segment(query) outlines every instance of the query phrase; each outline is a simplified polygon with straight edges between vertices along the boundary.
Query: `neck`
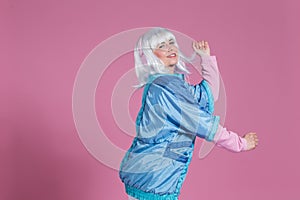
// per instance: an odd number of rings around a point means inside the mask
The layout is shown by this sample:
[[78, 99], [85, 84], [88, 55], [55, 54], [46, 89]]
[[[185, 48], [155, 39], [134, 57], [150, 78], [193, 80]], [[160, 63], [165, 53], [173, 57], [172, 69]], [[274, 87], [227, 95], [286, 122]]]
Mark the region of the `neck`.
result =
[[171, 66], [167, 66], [167, 67], [171, 74], [174, 74], [175, 69], [175, 65], [169, 65]]

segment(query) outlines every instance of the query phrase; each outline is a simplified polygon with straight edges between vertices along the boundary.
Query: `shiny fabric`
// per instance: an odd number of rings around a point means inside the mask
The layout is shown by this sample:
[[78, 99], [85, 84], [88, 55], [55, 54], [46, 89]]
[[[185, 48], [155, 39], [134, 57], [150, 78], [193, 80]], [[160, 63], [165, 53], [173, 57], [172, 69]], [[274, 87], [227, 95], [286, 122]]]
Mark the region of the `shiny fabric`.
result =
[[128, 195], [128, 200], [138, 200], [136, 198], [129, 196]]
[[185, 82], [183, 74], [158, 74], [149, 76], [149, 80], [144, 89], [141, 108], [136, 119], [136, 130], [137, 134], [131, 146], [122, 161], [120, 168], [119, 175], [125, 186], [127, 194], [140, 200], [146, 200], [150, 199], [157, 200], [177, 200], [181, 187], [186, 175], [189, 164], [193, 153], [195, 138], [199, 137], [212, 142], [219, 126], [219, 117], [213, 115], [214, 99], [209, 87], [205, 80], [194, 86]]

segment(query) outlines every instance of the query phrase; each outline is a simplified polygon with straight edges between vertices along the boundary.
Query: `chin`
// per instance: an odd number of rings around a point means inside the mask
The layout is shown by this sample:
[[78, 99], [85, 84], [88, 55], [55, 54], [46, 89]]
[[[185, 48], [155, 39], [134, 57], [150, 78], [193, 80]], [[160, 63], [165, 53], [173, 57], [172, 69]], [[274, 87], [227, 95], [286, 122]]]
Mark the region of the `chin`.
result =
[[179, 62], [175, 61], [177, 62], [171, 62], [170, 61], [169, 66], [173, 66], [174, 64], [174, 66]]
[[171, 64], [165, 65], [168, 66], [170, 68], [174, 68], [176, 64], [169, 63]]

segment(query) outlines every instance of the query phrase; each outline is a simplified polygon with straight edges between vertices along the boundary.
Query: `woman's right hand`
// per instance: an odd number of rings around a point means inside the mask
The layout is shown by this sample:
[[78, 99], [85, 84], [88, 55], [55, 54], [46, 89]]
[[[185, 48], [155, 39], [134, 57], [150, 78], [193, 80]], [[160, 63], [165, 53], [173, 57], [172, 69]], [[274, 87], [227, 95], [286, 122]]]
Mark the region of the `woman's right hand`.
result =
[[203, 41], [193, 41], [192, 45], [195, 52], [202, 57], [203, 56], [210, 56], [210, 49], [209, 45], [207, 41], [201, 40]]
[[246, 139], [247, 143], [247, 150], [250, 150], [255, 149], [255, 148], [258, 144], [258, 138], [256, 133], [252, 132], [246, 134], [242, 137]]

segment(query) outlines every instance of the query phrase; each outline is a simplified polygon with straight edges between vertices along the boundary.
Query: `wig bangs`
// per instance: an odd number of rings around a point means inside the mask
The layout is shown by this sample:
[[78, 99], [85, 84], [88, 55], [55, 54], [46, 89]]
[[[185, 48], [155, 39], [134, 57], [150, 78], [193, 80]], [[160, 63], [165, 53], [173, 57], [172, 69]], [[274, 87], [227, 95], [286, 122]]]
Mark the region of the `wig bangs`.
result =
[[176, 42], [175, 36], [170, 32], [166, 30], [159, 30], [158, 32], [154, 33], [150, 39], [149, 38], [150, 48], [153, 49], [157, 48], [157, 47], [160, 43], [165, 42], [171, 39], [172, 39]]

